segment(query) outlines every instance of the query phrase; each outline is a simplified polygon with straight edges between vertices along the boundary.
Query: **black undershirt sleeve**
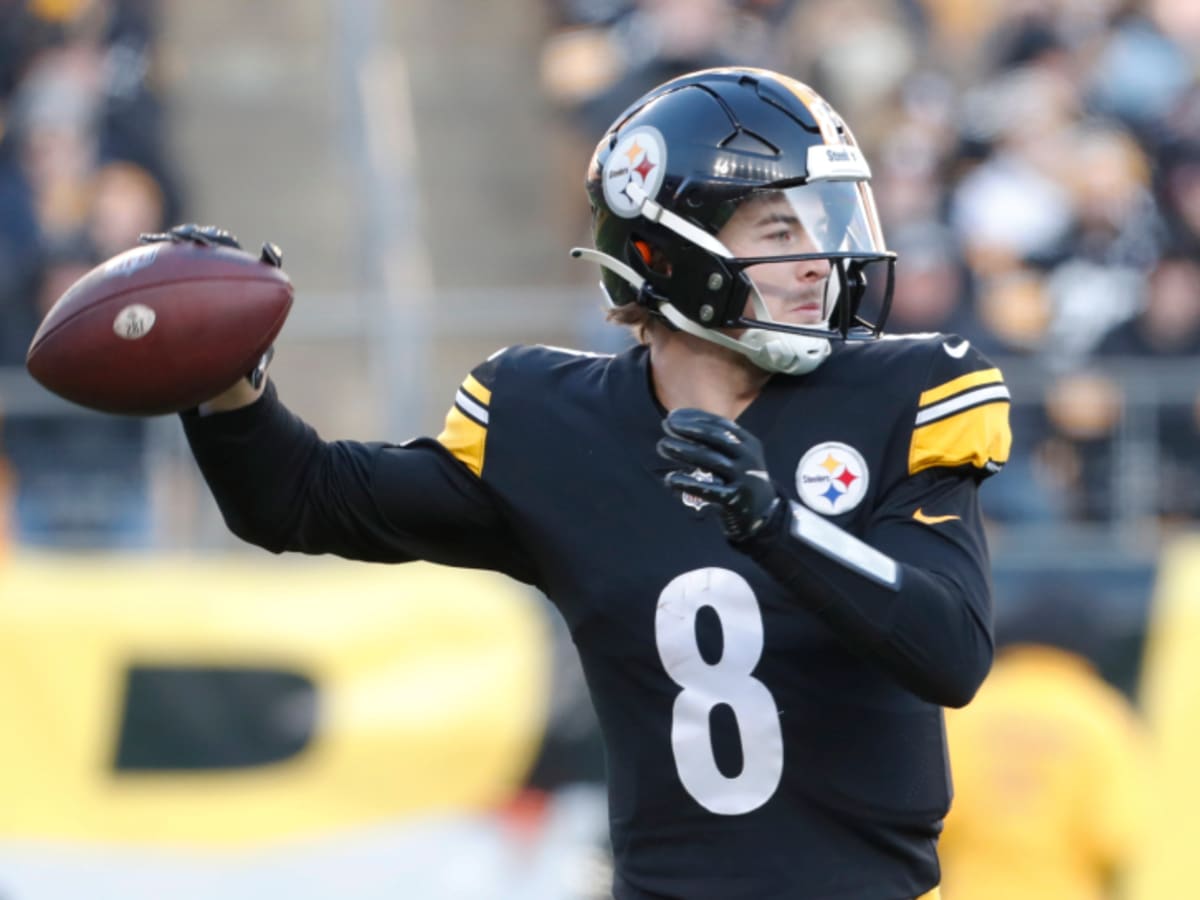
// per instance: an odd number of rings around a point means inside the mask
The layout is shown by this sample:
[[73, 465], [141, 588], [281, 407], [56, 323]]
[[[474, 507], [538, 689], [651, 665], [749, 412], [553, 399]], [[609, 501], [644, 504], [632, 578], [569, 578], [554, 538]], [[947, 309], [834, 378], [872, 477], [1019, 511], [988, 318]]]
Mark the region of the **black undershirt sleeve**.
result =
[[403, 445], [325, 440], [281, 403], [272, 384], [256, 403], [238, 410], [206, 416], [186, 412], [181, 417], [190, 447], [230, 530], [244, 540], [274, 552], [328, 553], [356, 560], [398, 562], [420, 559], [457, 566], [493, 569], [530, 583], [536, 582], [532, 564], [508, 528], [489, 489], [436, 441], [424, 437]]
[[[910, 478], [877, 512], [862, 541], [797, 504], [788, 506], [742, 548], [787, 588], [798, 601], [824, 621], [848, 646], [887, 669], [903, 686], [927, 701], [956, 708], [967, 704], [989, 671], [993, 654], [991, 588], [975, 478], [950, 470], [931, 470]], [[918, 510], [925, 523], [913, 517]]]

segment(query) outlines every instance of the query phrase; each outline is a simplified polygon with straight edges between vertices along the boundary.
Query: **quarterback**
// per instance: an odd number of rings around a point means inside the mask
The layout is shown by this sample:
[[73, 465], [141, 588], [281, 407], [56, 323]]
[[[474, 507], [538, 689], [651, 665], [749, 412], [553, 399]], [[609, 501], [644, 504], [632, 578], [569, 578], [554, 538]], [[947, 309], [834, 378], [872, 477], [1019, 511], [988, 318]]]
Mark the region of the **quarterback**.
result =
[[[587, 173], [595, 246], [572, 251], [599, 268], [613, 319], [638, 329], [640, 346], [612, 357], [529, 345], [500, 350], [464, 377], [439, 436], [398, 443], [327, 442], [287, 410], [271, 380], [245, 381], [182, 417], [190, 445], [231, 530], [266, 549], [395, 562], [417, 559], [496, 570], [545, 591], [563, 615], [578, 648], [606, 743], [615, 898], [895, 900], [937, 895], [937, 838], [951, 795], [941, 708], [967, 704], [986, 675], [993, 655], [989, 567], [976, 487], [1004, 464], [1009, 451], [1008, 394], [1000, 372], [959, 336], [883, 334], [895, 258], [885, 246], [869, 184], [870, 169], [846, 124], [822, 98], [798, 81], [760, 69], [717, 69], [677, 78], [637, 100], [600, 140]], [[869, 283], [881, 313], [866, 321]]]

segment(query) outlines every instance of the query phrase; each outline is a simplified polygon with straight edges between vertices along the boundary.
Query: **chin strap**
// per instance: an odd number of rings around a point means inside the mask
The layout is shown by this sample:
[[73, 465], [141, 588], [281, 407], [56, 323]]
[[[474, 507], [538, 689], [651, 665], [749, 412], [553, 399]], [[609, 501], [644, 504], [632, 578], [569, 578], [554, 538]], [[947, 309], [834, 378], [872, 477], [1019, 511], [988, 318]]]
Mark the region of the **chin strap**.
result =
[[822, 363], [831, 351], [830, 341], [824, 339], [769, 331], [761, 329], [747, 328], [741, 338], [734, 338], [719, 331], [701, 326], [685, 316], [669, 302], [663, 302], [658, 309], [670, 322], [682, 331], [740, 353], [764, 370], [793, 375], [801, 375], [812, 371]]
[[[793, 375], [805, 374], [814, 370], [826, 359], [831, 351], [830, 342], [826, 339], [747, 328], [741, 338], [734, 338], [719, 331], [702, 326], [687, 317], [669, 302], [662, 302], [657, 309], [672, 325], [684, 332], [740, 353], [764, 370]], [[645, 279], [631, 267], [607, 254], [588, 248], [575, 247], [570, 252], [572, 257], [595, 263], [611, 271], [638, 291], [645, 285]], [[755, 291], [755, 309], [761, 314], [765, 311]]]

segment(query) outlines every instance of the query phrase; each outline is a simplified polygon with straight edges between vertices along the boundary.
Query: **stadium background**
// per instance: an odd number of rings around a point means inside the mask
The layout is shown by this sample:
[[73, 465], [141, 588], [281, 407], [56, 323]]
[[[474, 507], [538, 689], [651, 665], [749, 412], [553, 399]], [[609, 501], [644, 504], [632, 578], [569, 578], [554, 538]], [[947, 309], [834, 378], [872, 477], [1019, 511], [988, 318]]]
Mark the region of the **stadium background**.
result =
[[229, 539], [196, 476], [174, 420], [118, 421], [70, 409], [30, 383], [20, 362], [39, 315], [74, 278], [145, 231], [185, 219], [226, 225], [248, 244], [276, 240], [299, 293], [273, 369], [285, 400], [329, 436], [397, 439], [436, 431], [462, 372], [500, 346], [525, 341], [614, 350], [626, 338], [604, 324], [593, 270], [568, 261], [567, 247], [588, 240], [582, 171], [594, 140], [627, 100], [676, 72], [725, 62], [772, 66], [816, 85], [846, 117], [869, 152], [889, 242], [902, 256], [892, 330], [947, 330], [965, 335], [1000, 362], [1013, 388], [1014, 460], [986, 489], [1000, 611], [1082, 597], [1100, 637], [1091, 654], [1104, 675], [1136, 702], [1153, 735], [1152, 838], [1134, 863], [1124, 897], [1188, 896], [1200, 788], [1191, 763], [1200, 744], [1199, 672], [1200, 512], [1200, 8], [1188, 0], [740, 0], [514, 0], [483, 2], [284, 0], [6, 0], [0, 3], [0, 365], [5, 551], [0, 577], [0, 898], [205, 896], [558, 898], [599, 896], [604, 880], [602, 766], [570, 646], [543, 600], [490, 575], [268, 557]]

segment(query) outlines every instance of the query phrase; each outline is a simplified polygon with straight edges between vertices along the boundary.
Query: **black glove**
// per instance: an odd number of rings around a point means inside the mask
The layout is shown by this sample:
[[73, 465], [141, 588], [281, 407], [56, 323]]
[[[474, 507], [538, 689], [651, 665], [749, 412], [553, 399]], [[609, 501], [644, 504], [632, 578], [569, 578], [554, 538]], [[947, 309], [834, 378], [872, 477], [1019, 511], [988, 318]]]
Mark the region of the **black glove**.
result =
[[[143, 234], [139, 235], [139, 243], [146, 244], [160, 242], [169, 242], [176, 243], [189, 242], [205, 247], [223, 246], [235, 249], [243, 249], [236, 236], [229, 231], [215, 226], [201, 226], [194, 223], [187, 223], [174, 227], [163, 233]], [[282, 263], [282, 251], [275, 243], [265, 242], [262, 246], [259, 259], [264, 263], [279, 268]]]
[[[163, 242], [179, 243], [190, 242], [203, 247], [221, 246], [241, 250], [241, 243], [231, 231], [215, 226], [201, 226], [192, 222], [171, 227], [167, 232], [157, 233], [144, 233], [139, 236], [139, 243], [144, 244]], [[260, 388], [265, 380], [268, 368], [274, 356], [274, 347], [270, 346], [251, 371], [246, 374], [247, 381], [256, 389]], [[259, 259], [264, 263], [280, 269], [282, 263], [282, 251], [275, 243], [265, 242], [262, 246]]]
[[668, 414], [662, 424], [666, 435], [656, 444], [659, 455], [682, 467], [665, 476], [665, 484], [674, 491], [693, 495], [718, 507], [725, 536], [733, 542], [741, 542], [753, 537], [782, 505], [780, 494], [768, 475], [761, 443], [755, 436], [728, 419], [696, 409], [677, 409]]

